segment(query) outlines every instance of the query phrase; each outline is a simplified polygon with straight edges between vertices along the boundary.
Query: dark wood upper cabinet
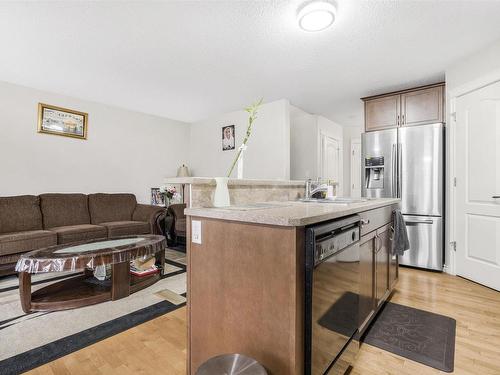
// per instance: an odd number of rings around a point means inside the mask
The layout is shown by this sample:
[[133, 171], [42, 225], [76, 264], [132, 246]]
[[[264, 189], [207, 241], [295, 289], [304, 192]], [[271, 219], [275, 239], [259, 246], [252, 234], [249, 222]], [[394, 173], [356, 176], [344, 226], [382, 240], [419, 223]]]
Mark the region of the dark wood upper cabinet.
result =
[[365, 102], [365, 117], [366, 131], [380, 130], [397, 127], [399, 123], [400, 111], [400, 95], [393, 95], [373, 99]]
[[402, 116], [401, 126], [409, 126], [437, 122], [443, 122], [443, 109], [444, 105], [443, 100], [443, 86], [439, 86], [426, 89], [405, 93], [401, 95]]
[[409, 126], [420, 125], [429, 123], [444, 122], [444, 83], [421, 87], [362, 99], [365, 103], [365, 130], [368, 131], [380, 130], [405, 126]]

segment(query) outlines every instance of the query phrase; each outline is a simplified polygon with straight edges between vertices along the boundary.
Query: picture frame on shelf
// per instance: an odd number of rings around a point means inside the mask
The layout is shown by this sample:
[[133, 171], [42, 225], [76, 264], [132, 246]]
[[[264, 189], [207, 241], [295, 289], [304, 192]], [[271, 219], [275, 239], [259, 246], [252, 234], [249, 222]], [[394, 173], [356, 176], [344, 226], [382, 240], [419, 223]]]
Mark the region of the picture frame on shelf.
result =
[[161, 193], [160, 188], [155, 187], [150, 189], [151, 191], [151, 205], [165, 207], [165, 198], [163, 193]]

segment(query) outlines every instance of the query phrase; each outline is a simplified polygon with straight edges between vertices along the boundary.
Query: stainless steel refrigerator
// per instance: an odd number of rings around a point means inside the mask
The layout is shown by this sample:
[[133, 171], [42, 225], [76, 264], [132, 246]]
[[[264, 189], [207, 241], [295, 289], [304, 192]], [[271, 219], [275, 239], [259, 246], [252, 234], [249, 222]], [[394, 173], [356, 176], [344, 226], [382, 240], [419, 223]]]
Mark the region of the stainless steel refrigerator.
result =
[[429, 269], [442, 271], [444, 260], [444, 135], [445, 128], [443, 123], [424, 125], [370, 132], [362, 134], [362, 196], [367, 197], [401, 197], [401, 210], [404, 216], [408, 231], [410, 244], [410, 248], [400, 259], [400, 264]]

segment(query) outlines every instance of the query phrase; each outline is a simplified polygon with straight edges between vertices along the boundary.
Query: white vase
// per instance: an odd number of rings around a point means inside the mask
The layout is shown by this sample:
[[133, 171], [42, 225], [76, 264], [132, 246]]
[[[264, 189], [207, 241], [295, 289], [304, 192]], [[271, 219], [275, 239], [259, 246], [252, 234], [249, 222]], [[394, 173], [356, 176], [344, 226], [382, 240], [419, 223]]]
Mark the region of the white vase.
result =
[[230, 199], [228, 187], [228, 177], [215, 177], [216, 183], [216, 187], [213, 200], [213, 207], [225, 207], [230, 206]]
[[239, 179], [243, 179], [243, 172], [244, 156], [245, 150], [246, 152], [247, 146], [243, 144], [242, 144], [240, 148], [240, 154], [237, 165], [237, 178]]

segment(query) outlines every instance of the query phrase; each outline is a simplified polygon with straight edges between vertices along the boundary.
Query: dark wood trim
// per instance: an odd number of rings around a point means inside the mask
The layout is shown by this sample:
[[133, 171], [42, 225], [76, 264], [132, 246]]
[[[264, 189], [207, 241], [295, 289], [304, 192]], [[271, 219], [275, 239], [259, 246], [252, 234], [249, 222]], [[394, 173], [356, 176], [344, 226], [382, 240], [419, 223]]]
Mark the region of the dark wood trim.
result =
[[112, 283], [111, 294], [112, 300], [120, 299], [126, 297], [130, 295], [130, 280], [131, 282], [130, 273], [130, 262], [126, 261], [127, 262], [116, 263], [112, 265], [112, 269], [111, 273]]
[[360, 98], [360, 100], [366, 101], [378, 98], [400, 94], [402, 94], [414, 91], [436, 87], [443, 86], [445, 86], [445, 82], [440, 82], [432, 84], [426, 85], [400, 90], [379, 94], [369, 96]]
[[154, 284], [161, 279], [161, 277], [160, 273], [142, 277], [131, 276], [130, 287], [130, 294], [132, 294], [138, 291], [150, 286]]
[[19, 272], [19, 285], [20, 299], [22, 308], [25, 313], [29, 313], [31, 310], [31, 274], [24, 272]]

